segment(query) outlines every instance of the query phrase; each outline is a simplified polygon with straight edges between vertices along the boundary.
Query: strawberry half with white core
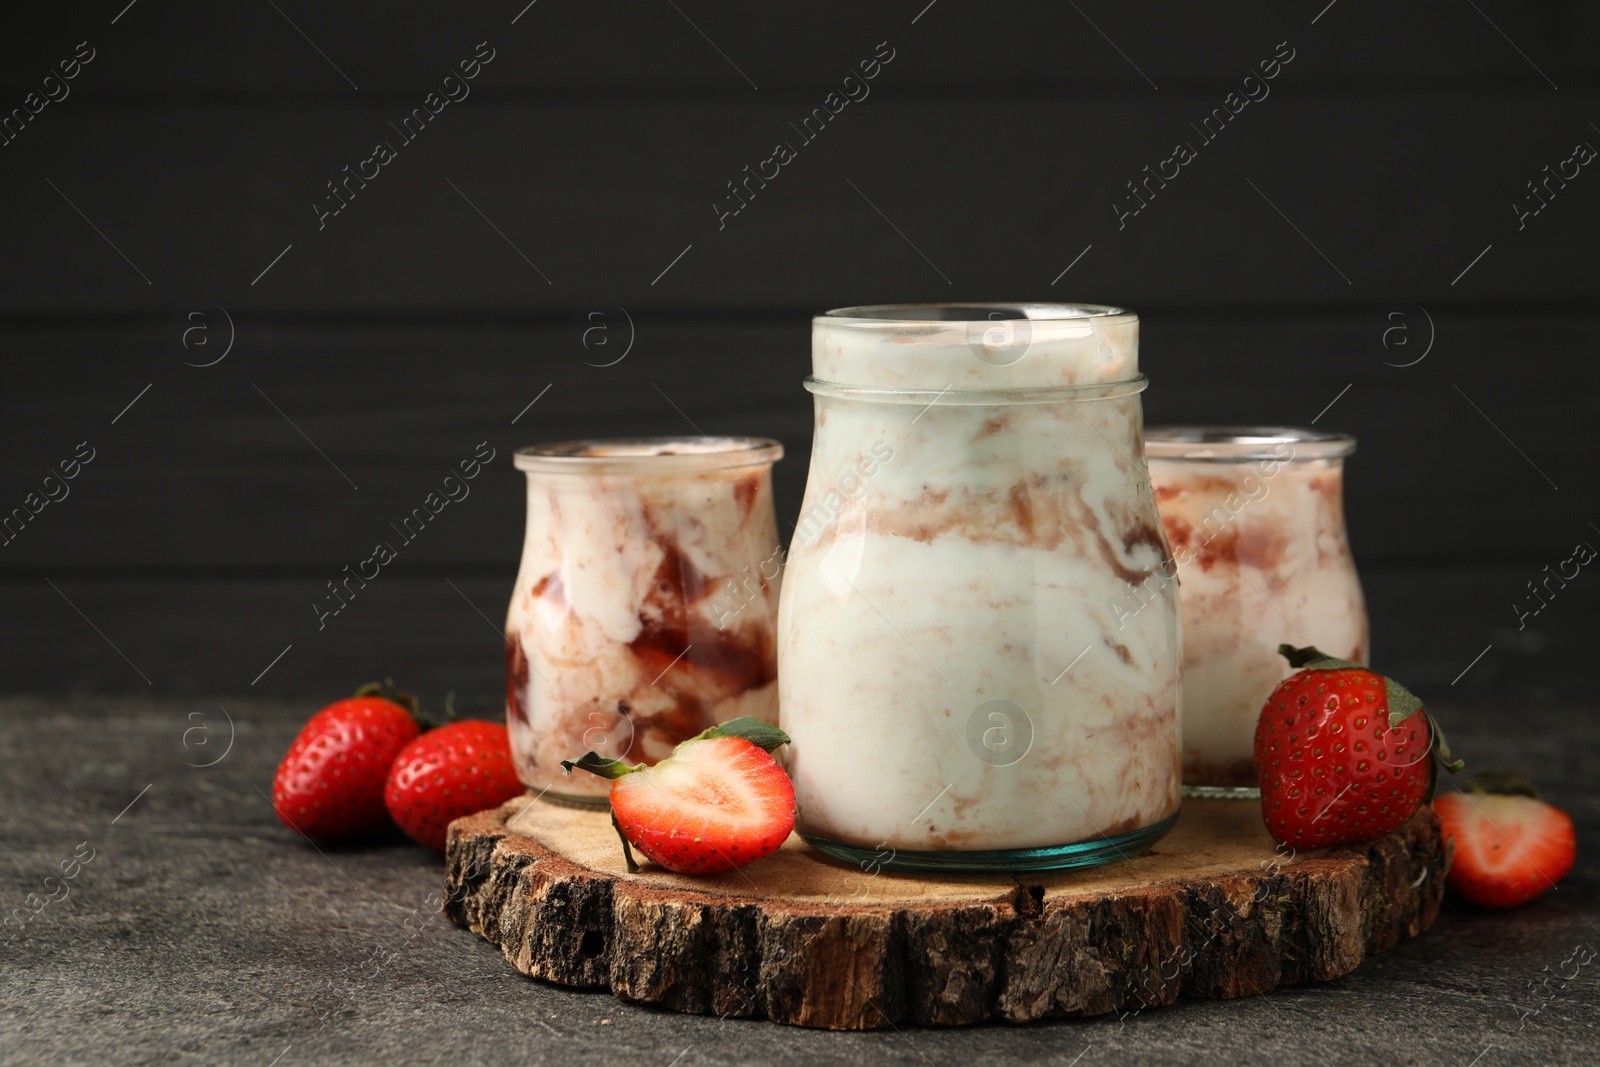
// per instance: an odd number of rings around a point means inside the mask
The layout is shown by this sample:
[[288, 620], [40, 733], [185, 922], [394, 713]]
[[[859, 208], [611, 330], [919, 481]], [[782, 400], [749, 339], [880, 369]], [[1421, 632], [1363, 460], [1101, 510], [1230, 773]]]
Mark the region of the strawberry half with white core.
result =
[[1467, 780], [1460, 791], [1448, 791], [1433, 801], [1446, 837], [1454, 839], [1454, 860], [1446, 880], [1450, 888], [1483, 907], [1508, 908], [1524, 903], [1551, 889], [1571, 870], [1575, 860], [1576, 843], [1573, 822], [1567, 814], [1542, 800], [1536, 790], [1522, 777], [1506, 771], [1480, 773]]
[[628, 849], [629, 843], [662, 868], [685, 874], [719, 874], [741, 867], [774, 851], [787, 839], [794, 825], [796, 810], [792, 782], [770, 753], [790, 740], [778, 728], [747, 716], [711, 728], [676, 747], [671, 756], [654, 765], [629, 765], [589, 752], [577, 760], [561, 761], [566, 774], [576, 767], [613, 780], [610, 796], [614, 824], [622, 838], [629, 872], [639, 869]]

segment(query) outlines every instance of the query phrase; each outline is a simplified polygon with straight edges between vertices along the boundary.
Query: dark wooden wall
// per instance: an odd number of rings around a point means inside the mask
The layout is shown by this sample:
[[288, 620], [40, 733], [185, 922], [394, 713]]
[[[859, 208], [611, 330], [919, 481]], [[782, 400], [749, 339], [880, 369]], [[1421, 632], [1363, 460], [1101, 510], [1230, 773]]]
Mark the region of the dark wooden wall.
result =
[[[490, 708], [500, 685], [499, 625], [519, 551], [523, 499], [508, 456], [517, 445], [570, 436], [694, 431], [771, 434], [789, 447], [777, 479], [781, 525], [796, 516], [809, 444], [808, 314], [829, 306], [898, 300], [1061, 299], [1122, 303], [1142, 313], [1147, 421], [1311, 423], [1360, 436], [1348, 483], [1352, 534], [1372, 598], [1378, 660], [1443, 689], [1486, 646], [1490, 651], [1451, 691], [1488, 696], [1541, 684], [1548, 664], [1592, 640], [1600, 580], [1585, 574], [1521, 630], [1511, 602], [1582, 539], [1600, 543], [1593, 457], [1600, 166], [1547, 185], [1541, 211], [1526, 187], [1600, 139], [1596, 9], [1575, 3], [1122, 5], [1021, 3], [739, 4], [729, 2], [211, 5], [114, 0], [16, 21], [0, 41], [0, 109], [20, 108], [85, 41], [95, 56], [0, 148], [0, 314], [5, 416], [0, 422], [0, 512], [19, 505], [84, 440], [96, 458], [0, 552], [5, 689], [236, 693], [290, 645], [256, 690], [324, 694], [383, 673]], [[319, 631], [310, 603], [483, 440], [500, 458], [346, 610]], [[475, 51], [494, 58], [408, 143], [393, 129]], [[894, 55], [809, 144], [793, 129], [866, 59]], [[1193, 128], [1267, 59], [1294, 54], [1209, 144]], [[714, 205], [784, 140], [797, 154], [739, 213], [720, 220]], [[320, 228], [316, 203], [383, 140], [396, 156]], [[1182, 141], [1197, 154], [1136, 216], [1127, 186]], [[1410, 348], [1376, 345], [1372, 322], [1404, 301]]]

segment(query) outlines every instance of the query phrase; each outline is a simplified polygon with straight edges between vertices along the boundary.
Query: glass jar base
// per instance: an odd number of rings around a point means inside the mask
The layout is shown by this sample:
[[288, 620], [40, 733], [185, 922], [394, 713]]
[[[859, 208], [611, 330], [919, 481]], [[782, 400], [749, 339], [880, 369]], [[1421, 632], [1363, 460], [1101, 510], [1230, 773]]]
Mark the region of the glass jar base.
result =
[[1179, 815], [1175, 814], [1150, 826], [1117, 836], [1059, 846], [994, 850], [916, 851], [860, 848], [809, 834], [801, 835], [811, 846], [833, 858], [859, 865], [864, 869], [981, 873], [990, 872], [1042, 871], [1090, 867], [1133, 857], [1149, 848], [1175, 825]]
[[1217, 786], [1184, 784], [1181, 788], [1182, 795], [1187, 798], [1206, 799], [1259, 800], [1261, 795], [1259, 787], [1253, 786]]

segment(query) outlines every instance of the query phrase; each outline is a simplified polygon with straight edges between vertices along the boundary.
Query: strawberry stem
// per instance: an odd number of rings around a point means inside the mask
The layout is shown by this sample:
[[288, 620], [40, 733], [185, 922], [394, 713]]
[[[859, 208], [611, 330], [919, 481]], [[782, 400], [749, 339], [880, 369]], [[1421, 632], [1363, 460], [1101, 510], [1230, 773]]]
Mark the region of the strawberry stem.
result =
[[392, 678], [386, 677], [382, 683], [370, 682], [357, 689], [354, 695], [358, 697], [376, 696], [387, 700], [403, 708], [417, 724], [422, 733], [434, 728], [437, 724], [421, 712], [419, 699], [414, 694], [400, 690], [396, 686]]
[[1278, 652], [1296, 669], [1331, 669], [1335, 670], [1348, 668], [1369, 669], [1365, 665], [1329, 656], [1313, 646], [1299, 648], [1285, 643], [1279, 645]]
[[604, 778], [613, 780], [646, 768], [646, 764], [627, 765], [618, 760], [606, 758], [590, 750], [576, 760], [564, 760], [560, 763], [564, 773], [569, 775], [574, 768], [583, 769]]
[[611, 822], [621, 842], [623, 852], [628, 873], [636, 873], [641, 869], [633, 855], [630, 843], [623, 833], [614, 810], [611, 814]]

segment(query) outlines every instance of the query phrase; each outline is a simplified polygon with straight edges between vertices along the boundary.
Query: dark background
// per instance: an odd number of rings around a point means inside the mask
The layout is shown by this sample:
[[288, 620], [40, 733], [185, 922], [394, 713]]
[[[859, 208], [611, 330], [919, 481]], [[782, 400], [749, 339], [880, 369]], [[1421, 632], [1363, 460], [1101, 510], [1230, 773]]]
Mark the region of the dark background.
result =
[[[103, 852], [65, 900], [28, 924], [0, 967], [0, 1061], [62, 1063], [609, 1062], [624, 1054], [645, 1065], [767, 1063], [1524, 1063], [1593, 1062], [1595, 972], [1549, 981], [1594, 936], [1600, 808], [1592, 670], [1600, 579], [1589, 566], [1521, 629], [1514, 601], [1600, 532], [1593, 450], [1600, 310], [1594, 299], [1600, 176], [1590, 164], [1519, 230], [1527, 183], [1600, 138], [1596, 6], [1487, 0], [1190, 4], [605, 0], [433, 4], [97, 0], [8, 10], [0, 38], [0, 119], [86, 41], [96, 56], [0, 153], [0, 516], [87, 440], [96, 457], [0, 554], [0, 833], [6, 908], [21, 906], [85, 837]], [[1436, 928], [1328, 984], [1093, 1021], [838, 1036], [657, 1012], [524, 980], [494, 950], [436, 916], [438, 858], [402, 844], [319, 853], [278, 822], [269, 803], [272, 769], [310, 710], [381, 675], [491, 717], [504, 707], [500, 626], [520, 552], [525, 494], [509, 455], [520, 444], [588, 435], [746, 433], [780, 437], [790, 452], [776, 470], [780, 530], [796, 519], [810, 442], [809, 315], [832, 306], [891, 301], [1054, 300], [1118, 303], [1141, 313], [1148, 422], [1311, 424], [1359, 436], [1346, 487], [1352, 537], [1372, 608], [1376, 662], [1425, 696], [1473, 767], [1520, 767], [1579, 823], [1580, 864], [1556, 891], [1515, 912], [1483, 914], [1450, 893]], [[484, 440], [499, 452], [486, 471], [321, 632], [311, 605]], [[721, 230], [713, 203], [886, 40], [895, 59]], [[390, 130], [484, 41], [492, 63], [408, 145]], [[1191, 130], [1283, 42], [1295, 57], [1210, 145]], [[1186, 139], [1199, 155], [1120, 231], [1112, 202]], [[399, 155], [320, 231], [312, 204], [383, 140]]]
[[[541, 439], [641, 433], [751, 433], [780, 437], [789, 453], [777, 470], [780, 528], [795, 520], [809, 450], [808, 315], [836, 305], [909, 300], [1076, 300], [1123, 304], [1142, 314], [1147, 422], [1310, 424], [1359, 436], [1347, 487], [1352, 536], [1374, 614], [1376, 662], [1428, 693], [1506, 702], [1579, 695], [1600, 580], [1584, 572], [1522, 630], [1512, 603], [1584, 540], [1600, 544], [1590, 440], [1600, 308], [1593, 302], [1600, 177], [1588, 166], [1520, 229], [1512, 203], [1581, 141], [1600, 146], [1594, 7], [1575, 3], [1116, 5], [1108, 3], [587, 3], [211, 5], [115, 0], [11, 18], [0, 43], [0, 108], [14, 108], [86, 40], [96, 58], [0, 152], [0, 344], [5, 355], [0, 510], [10, 510], [85, 439], [97, 458], [0, 553], [0, 690], [330, 697], [381, 674], [493, 714], [502, 691], [499, 627], [520, 551], [524, 496], [509, 453]], [[311, 605], [483, 440], [499, 451], [482, 476], [321, 632]], [[496, 57], [409, 145], [390, 129], [485, 40]], [[1210, 145], [1191, 129], [1283, 42], [1295, 57]], [[813, 143], [799, 144], [797, 124], [886, 40], [895, 56]], [[312, 205], [382, 140], [399, 156], [320, 231]], [[1121, 230], [1111, 204], [1185, 139], [1199, 155]], [[712, 204], [783, 140], [799, 155], [720, 230]], [[1398, 300], [1410, 305], [1389, 348], [1373, 342], [1372, 323]]]

